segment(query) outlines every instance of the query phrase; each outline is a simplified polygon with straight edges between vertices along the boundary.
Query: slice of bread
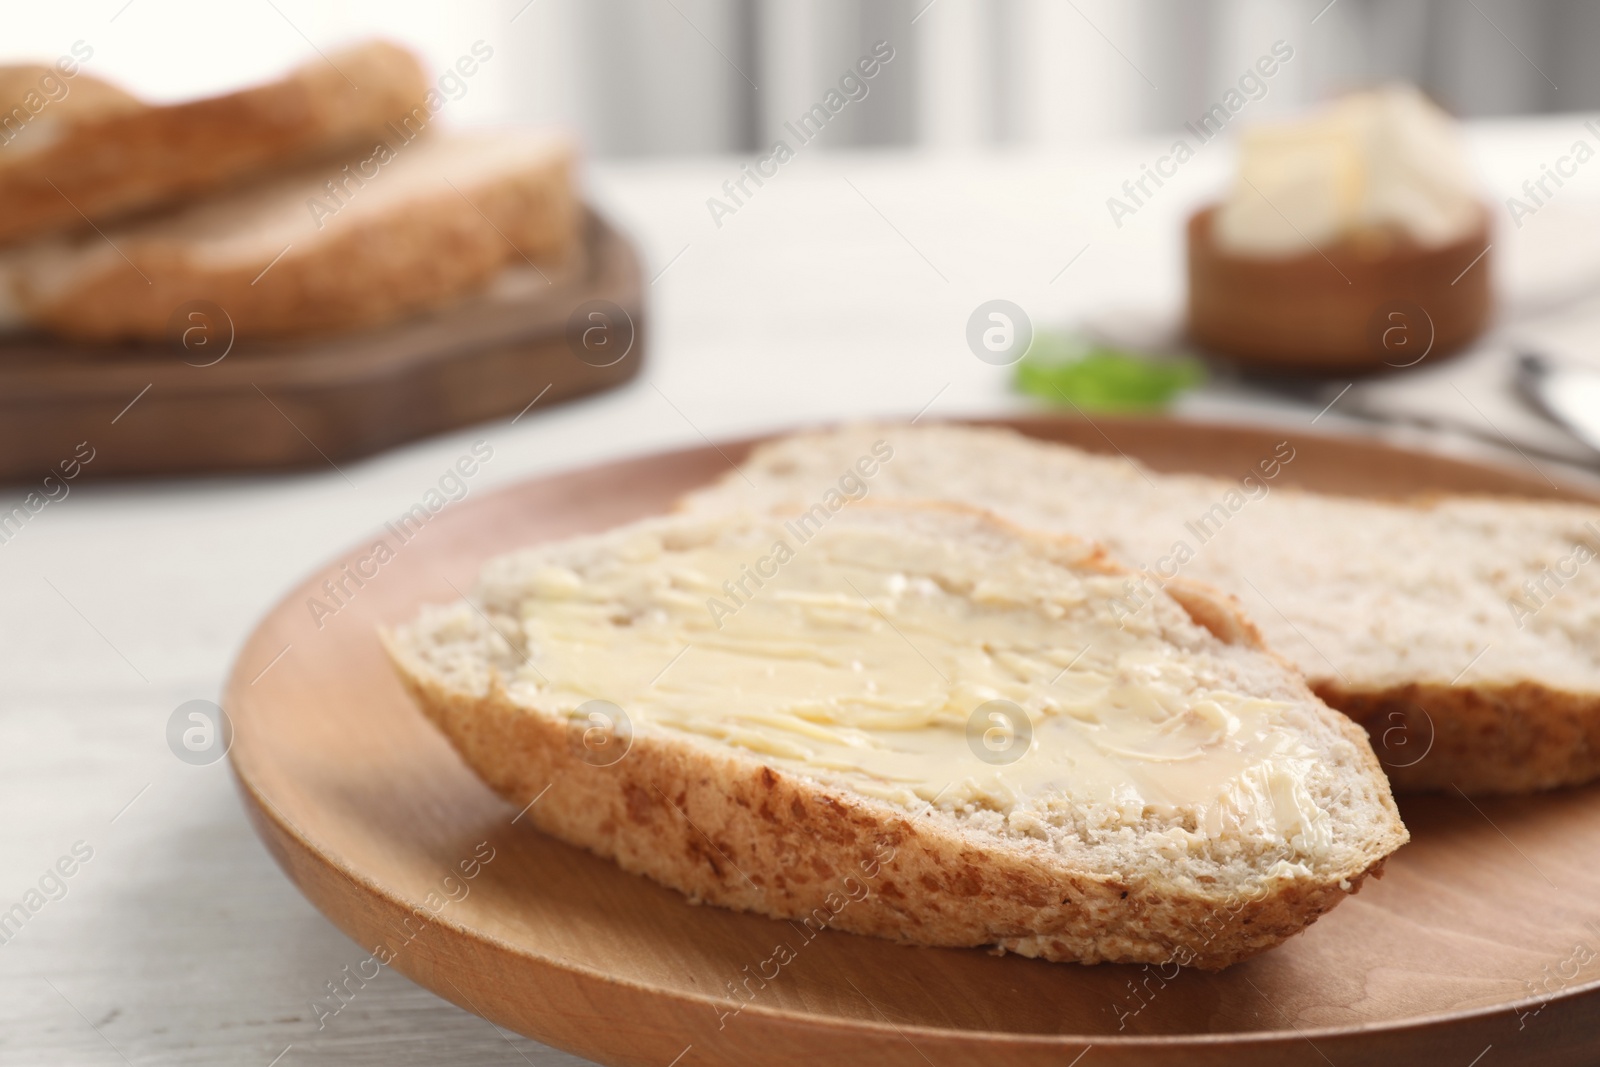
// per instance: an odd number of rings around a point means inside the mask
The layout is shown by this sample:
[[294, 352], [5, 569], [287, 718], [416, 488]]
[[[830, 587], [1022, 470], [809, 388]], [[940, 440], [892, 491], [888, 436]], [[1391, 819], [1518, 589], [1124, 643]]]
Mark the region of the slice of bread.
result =
[[883, 426], [800, 435], [759, 447], [736, 475], [685, 499], [690, 510], [717, 510], [799, 500], [809, 506], [880, 437], [892, 442], [895, 457], [864, 483], [870, 497], [940, 497], [986, 507], [1024, 525], [1093, 537], [1141, 571], [1126, 590], [1124, 611], [1137, 613], [1150, 593], [1173, 575], [1203, 580], [1239, 597], [1271, 646], [1295, 662], [1321, 697], [1365, 726], [1397, 790], [1462, 790], [1468, 793], [1515, 793], [1584, 782], [1600, 776], [1600, 563], [1600, 508], [1497, 498], [1435, 497], [1408, 503], [1335, 497], [1276, 487], [1273, 480], [1294, 463], [1294, 443], [1286, 441], [1236, 480], [1149, 472], [1121, 457], [1093, 455], [995, 428]]
[[12, 318], [64, 337], [96, 341], [169, 338], [175, 311], [191, 301], [208, 301], [223, 309], [238, 337], [288, 336], [373, 325], [450, 302], [512, 265], [552, 263], [574, 247], [581, 213], [573, 188], [571, 144], [561, 137], [519, 129], [421, 136], [366, 147], [349, 157], [316, 162], [257, 184], [96, 233], [37, 241], [0, 252], [0, 285], [9, 278]]
[[543, 830], [704, 902], [928, 946], [991, 946], [1056, 961], [1169, 962], [1218, 969], [1282, 942], [1339, 902], [1408, 838], [1364, 733], [1320, 702], [1288, 665], [1266, 650], [1230, 600], [1196, 584], [1157, 594], [1139, 619], [1120, 627], [1111, 610], [1128, 572], [1086, 541], [1025, 531], [983, 512], [938, 503], [847, 507], [816, 529], [768, 515], [670, 516], [489, 561], [469, 602], [431, 608], [384, 639], [410, 694], [480, 776]]
[[83, 71], [74, 59], [54, 67], [0, 67], [5, 144], [0, 154], [0, 244], [65, 229], [90, 229], [85, 217], [102, 227], [116, 215], [161, 204], [356, 143], [387, 137], [390, 124], [426, 124], [430, 115], [424, 104], [428, 86], [418, 61], [407, 50], [380, 41], [313, 59], [277, 81], [221, 96], [166, 106], [149, 105]]

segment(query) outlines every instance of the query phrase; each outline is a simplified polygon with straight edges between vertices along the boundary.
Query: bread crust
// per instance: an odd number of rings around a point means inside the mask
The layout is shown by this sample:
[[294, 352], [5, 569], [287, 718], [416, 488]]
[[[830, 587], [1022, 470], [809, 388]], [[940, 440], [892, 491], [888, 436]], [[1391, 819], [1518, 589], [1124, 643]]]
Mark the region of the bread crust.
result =
[[[1326, 716], [1362, 756], [1361, 773], [1375, 783], [1387, 819], [1357, 866], [1308, 878], [1278, 880], [1270, 892], [1241, 894], [1147, 874], [1123, 877], [1078, 869], [1044, 842], [994, 837], [929, 810], [917, 812], [768, 766], [757, 757], [647, 732], [633, 736], [624, 756], [602, 767], [585, 758], [583, 725], [514, 703], [496, 672], [481, 695], [450, 686], [396, 634], [382, 633], [383, 644], [410, 696], [478, 775], [539, 829], [702, 902], [916, 944], [949, 947], [989, 947], [1053, 961], [1142, 963], [1220, 969], [1270, 948], [1299, 932], [1361, 886], [1408, 837], [1363, 731], [1344, 716]], [[1179, 602], [1195, 621], [1225, 641], [1260, 648], [1260, 637], [1233, 598], [1197, 582], [1185, 582]], [[1098, 548], [1069, 537], [1040, 535], [987, 515], [1048, 552], [1079, 545], [1073, 564], [1108, 573], [1133, 573]], [[973, 514], [965, 505], [935, 504], [933, 509]]]
[[572, 152], [563, 144], [538, 164], [459, 192], [441, 181], [436, 193], [408, 201], [404, 209], [342, 223], [336, 235], [292, 248], [265, 273], [270, 253], [260, 263], [223, 267], [193, 261], [182, 243], [152, 238], [118, 241], [122, 256], [102, 258], [103, 267], [37, 303], [25, 287], [21, 293], [28, 320], [60, 336], [89, 341], [166, 339], [174, 310], [189, 301], [210, 300], [226, 312], [238, 337], [273, 337], [337, 331], [378, 324], [449, 303], [487, 283], [509, 265], [558, 259], [576, 244], [580, 212], [570, 173]]
[[1480, 684], [1468, 686], [1416, 683], [1386, 688], [1361, 689], [1328, 679], [1315, 679], [1311, 686], [1324, 701], [1362, 726], [1370, 736], [1372, 747], [1396, 792], [1429, 792], [1457, 790], [1470, 795], [1511, 795], [1582, 784], [1600, 777], [1600, 695], [1566, 691], [1527, 681], [1509, 685]]
[[381, 138], [389, 123], [399, 121], [422, 104], [428, 86], [419, 63], [409, 51], [382, 41], [338, 53], [332, 61], [318, 58], [271, 83], [215, 97], [167, 106], [146, 106], [84, 72], [77, 74], [57, 113], [45, 112], [40, 119], [60, 123], [63, 128], [49, 144], [0, 164], [0, 244], [55, 231], [88, 229], [85, 216], [100, 225], [120, 214], [218, 188], [237, 179], [369, 138]]
[[1289, 883], [1261, 899], [1191, 891], [1075, 871], [1043, 845], [992, 848], [936, 818], [915, 817], [887, 804], [775, 770], [757, 761], [670, 739], [638, 735], [621, 761], [601, 768], [585, 761], [582, 735], [567, 723], [517, 706], [497, 684], [482, 698], [454, 692], [389, 640], [389, 650], [408, 692], [477, 774], [512, 805], [529, 807], [524, 818], [543, 831], [705, 903], [791, 920], [825, 916], [827, 927], [934, 947], [996, 946], [1028, 956], [1063, 962], [1178, 963], [1214, 971], [1262, 952], [1304, 929], [1382, 868], [1382, 856], [1345, 881]]

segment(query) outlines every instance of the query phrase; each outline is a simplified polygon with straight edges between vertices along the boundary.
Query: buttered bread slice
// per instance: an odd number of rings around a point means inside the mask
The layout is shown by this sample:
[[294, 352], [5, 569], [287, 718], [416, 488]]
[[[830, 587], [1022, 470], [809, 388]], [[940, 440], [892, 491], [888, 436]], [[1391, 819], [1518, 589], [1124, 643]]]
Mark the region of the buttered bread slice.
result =
[[741, 465], [741, 472], [685, 498], [685, 510], [711, 511], [777, 507], [803, 510], [875, 443], [893, 454], [860, 489], [875, 499], [947, 499], [989, 509], [1027, 527], [1091, 537], [1138, 571], [1125, 589], [1120, 612], [1138, 614], [1148, 593], [1175, 577], [1198, 579], [1239, 598], [1274, 650], [1294, 661], [1321, 698], [1367, 727], [1396, 790], [1515, 794], [1600, 779], [1600, 565], [1600, 510], [1590, 505], [1437, 494], [1408, 502], [1319, 494], [1286, 486], [1297, 456], [1293, 440], [1284, 440], [1232, 479], [1150, 471], [1119, 455], [1097, 455], [994, 427], [919, 425], [850, 427], [796, 435], [761, 445]]
[[1129, 572], [1088, 542], [1024, 531], [987, 514], [949, 505], [854, 505], [813, 524], [764, 515], [674, 516], [515, 553], [487, 563], [470, 602], [431, 608], [384, 638], [409, 691], [481, 777], [527, 815], [541, 829], [705, 902], [924, 945], [998, 947], [1056, 961], [1170, 962], [1217, 969], [1282, 942], [1336, 904], [1408, 838], [1362, 730], [1321, 703], [1224, 598], [1202, 586], [1178, 585], [1121, 626], [1112, 608]]

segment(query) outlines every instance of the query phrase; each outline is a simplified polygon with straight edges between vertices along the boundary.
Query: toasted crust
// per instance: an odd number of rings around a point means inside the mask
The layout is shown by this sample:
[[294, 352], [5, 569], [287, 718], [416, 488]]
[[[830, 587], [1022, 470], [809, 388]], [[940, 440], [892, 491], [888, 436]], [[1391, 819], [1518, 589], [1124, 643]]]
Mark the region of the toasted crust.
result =
[[[1309, 878], [1278, 880], [1270, 892], [1242, 894], [1145, 871], [1114, 876], [1077, 868], [1043, 842], [1007, 839], [1003, 844], [956, 823], [773, 768], [752, 755], [646, 732], [633, 736], [625, 755], [604, 767], [587, 760], [582, 725], [511, 701], [496, 673], [481, 695], [450, 686], [403, 633], [380, 635], [408, 693], [482, 779], [544, 831], [701, 901], [787, 920], [827, 915], [825, 926], [922, 945], [953, 947], [990, 946], [1052, 961], [1182, 964], [1217, 970], [1282, 943], [1359, 888], [1408, 837], [1362, 729], [1330, 711], [1325, 717], [1360, 754], [1360, 775], [1377, 785], [1378, 824], [1358, 864]], [[1193, 619], [1226, 642], [1258, 646], [1259, 637], [1232, 599], [1198, 583], [1187, 583], [1180, 603]], [[1097, 550], [1077, 562], [1105, 573], [1132, 573]], [[1076, 540], [1017, 531], [1042, 545]]]
[[[148, 106], [82, 71], [66, 81], [69, 91], [59, 104], [47, 106], [30, 124], [56, 124], [58, 130], [26, 130], [22, 137], [38, 139], [32, 150], [0, 157], [0, 201], [8, 206], [0, 216], [0, 244], [59, 230], [87, 229], [85, 216], [99, 225], [117, 215], [216, 188], [242, 177], [383, 134], [389, 123], [401, 121], [423, 105], [427, 84], [417, 59], [408, 51], [384, 42], [374, 42], [307, 63], [276, 82], [215, 97], [169, 106]], [[6, 80], [26, 82], [30, 67]]]
[[385, 213], [355, 220], [315, 240], [299, 241], [273, 263], [274, 249], [264, 249], [259, 262], [220, 266], [191, 258], [182, 244], [154, 234], [147, 238], [117, 238], [122, 257], [100, 257], [100, 267], [38, 301], [23, 287], [22, 302], [28, 321], [61, 336], [92, 341], [166, 338], [174, 309], [191, 301], [208, 300], [225, 310], [238, 336], [271, 337], [333, 331], [373, 325], [446, 304], [489, 281], [509, 265], [557, 259], [575, 245], [580, 211], [571, 177], [572, 149], [562, 142], [536, 164], [462, 189], [443, 182]]

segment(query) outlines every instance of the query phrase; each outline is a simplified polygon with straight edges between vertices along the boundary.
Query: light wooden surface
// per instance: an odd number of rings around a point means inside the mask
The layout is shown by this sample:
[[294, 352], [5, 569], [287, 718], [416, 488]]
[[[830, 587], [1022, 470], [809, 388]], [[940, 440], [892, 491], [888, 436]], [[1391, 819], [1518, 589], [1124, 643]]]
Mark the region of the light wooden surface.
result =
[[[376, 959], [366, 975], [390, 965], [442, 996], [508, 1027], [609, 1064], [694, 1063], [1057, 1064], [1094, 1045], [1099, 1062], [1272, 1064], [1364, 1061], [1377, 1056], [1419, 1064], [1460, 1065], [1495, 1044], [1498, 1064], [1588, 1064], [1600, 1054], [1600, 984], [1600, 870], [1600, 787], [1476, 804], [1456, 794], [1403, 800], [1414, 842], [1391, 859], [1385, 876], [1283, 947], [1217, 975], [1150, 967], [1056, 965], [970, 950], [917, 949], [825, 930], [745, 1004], [726, 990], [796, 937], [792, 924], [700, 906], [519, 824], [519, 812], [483, 787], [403, 694], [377, 644], [374, 627], [408, 619], [422, 602], [452, 600], [489, 554], [667, 509], [676, 496], [737, 464], [744, 446], [723, 445], [636, 460], [525, 483], [440, 516], [425, 543], [408, 544], [332, 618], [314, 619], [309, 603], [360, 549], [345, 553], [284, 598], [244, 648], [225, 698], [237, 728], [231, 755], [256, 827], [303, 892]], [[1525, 476], [1297, 432], [1294, 482], [1320, 489], [1385, 493], [1445, 489], [1550, 494], [1549, 486]], [[1021, 423], [1040, 435], [1147, 460], [1157, 467], [1229, 475], [1271, 452], [1279, 432], [1101, 419]], [[1548, 968], [1571, 977], [1542, 1010], [1525, 988]]]
[[[1105, 220], [1104, 195], [1167, 145], [1163, 138], [1046, 154], [943, 159], [893, 153], [809, 153], [719, 229], [708, 219], [704, 200], [738, 172], [738, 160], [712, 159], [596, 165], [586, 179], [598, 205], [644, 250], [652, 328], [650, 362], [638, 379], [598, 396], [414, 443], [365, 460], [291, 475], [74, 485], [0, 551], [0, 905], [9, 907], [78, 839], [92, 843], [96, 857], [0, 953], [0, 1065], [120, 1065], [183, 1065], [304, 1065], [575, 1065], [581, 1060], [495, 1028], [388, 969], [321, 1030], [310, 1003], [368, 954], [321, 916], [280, 872], [250, 828], [225, 765], [186, 767], [169, 752], [162, 734], [173, 708], [192, 698], [219, 699], [227, 668], [268, 606], [335, 553], [409, 508], [479, 439], [496, 451], [471, 482], [468, 500], [526, 478], [828, 418], [1014, 413], [1030, 406], [1009, 390], [1010, 371], [977, 361], [962, 338], [971, 309], [996, 295], [1019, 301], [1040, 324], [1069, 323], [1112, 306], [1177, 307], [1182, 291], [1180, 225], [1226, 183], [1228, 154], [1198, 158], [1138, 217], [1116, 231]], [[1562, 251], [1583, 252], [1568, 234], [1590, 204], [1577, 185], [1495, 247], [1514, 293], [1542, 296], [1584, 276]], [[1502, 198], [1572, 142], [1567, 117], [1476, 131], [1479, 164]], [[1371, 433], [1333, 408], [1275, 399], [1220, 383], [1180, 402], [1186, 414]], [[133, 412], [89, 438], [102, 452], [118, 449]], [[1407, 431], [1430, 448], [1488, 449]], [[1379, 999], [1404, 995], [1402, 976], [1371, 991]], [[1541, 470], [1565, 482], [1585, 475], [1538, 460]], [[1459, 385], [1485, 411], [1491, 385]], [[1532, 474], [1530, 464], [1507, 448], [1497, 460]], [[27, 486], [0, 491], [8, 507]], [[1519, 904], [1507, 916], [1535, 921]]]

